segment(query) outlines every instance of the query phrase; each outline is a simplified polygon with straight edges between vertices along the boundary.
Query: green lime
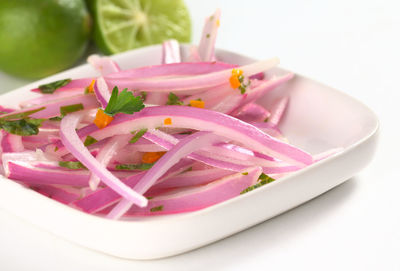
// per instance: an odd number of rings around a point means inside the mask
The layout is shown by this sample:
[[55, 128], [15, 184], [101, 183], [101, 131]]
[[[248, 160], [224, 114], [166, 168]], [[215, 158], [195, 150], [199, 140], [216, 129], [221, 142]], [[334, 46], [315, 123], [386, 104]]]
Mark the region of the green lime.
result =
[[83, 0], [0, 0], [0, 69], [8, 73], [19, 76], [29, 78], [37, 78], [44, 77], [70, 67], [82, 56], [85, 51], [90, 34], [91, 24], [91, 19]]
[[95, 26], [94, 35], [96, 43], [101, 50], [107, 54], [112, 54], [152, 44], [162, 43], [165, 40], [174, 38], [181, 42], [189, 42], [191, 37], [191, 22], [188, 10], [182, 0], [91, 0], [93, 3]]

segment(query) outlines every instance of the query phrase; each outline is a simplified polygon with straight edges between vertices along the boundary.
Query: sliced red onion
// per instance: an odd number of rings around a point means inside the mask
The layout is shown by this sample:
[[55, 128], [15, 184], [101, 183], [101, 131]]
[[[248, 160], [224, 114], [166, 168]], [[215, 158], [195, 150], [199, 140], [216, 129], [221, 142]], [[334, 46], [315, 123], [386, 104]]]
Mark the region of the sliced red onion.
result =
[[[141, 111], [132, 115], [117, 115], [111, 124], [100, 130], [94, 131], [91, 135], [98, 139], [103, 139], [118, 134], [125, 134], [135, 130], [139, 130], [145, 128], [149, 129], [166, 126], [171, 127], [183, 127], [198, 130], [207, 130], [219, 135], [241, 143], [242, 145], [267, 155], [270, 155], [288, 163], [300, 166], [308, 165], [312, 163], [312, 157], [307, 153], [289, 144], [279, 141], [264, 133], [254, 126], [227, 115], [221, 113], [199, 108], [183, 106], [156, 106], [149, 108], [145, 108]], [[171, 125], [164, 125], [165, 118], [171, 118]]]
[[64, 204], [69, 204], [81, 197], [81, 192], [77, 189], [63, 187], [63, 188], [51, 185], [40, 185], [42, 186], [30, 187], [35, 191], [53, 199]]
[[[287, 74], [282, 76], [274, 77], [266, 81], [264, 81], [266, 80], [258, 81], [259, 83], [256, 87], [252, 88], [247, 92], [247, 96], [245, 96], [241, 104], [241, 106], [243, 106], [249, 103], [255, 102], [258, 99], [263, 96], [270, 91], [282, 84], [288, 81], [294, 77], [294, 73], [289, 73]], [[239, 106], [232, 114], [234, 115], [238, 113], [239, 110], [240, 112], [240, 108]]]
[[[128, 134], [129, 135], [122, 135], [111, 138], [109, 140], [104, 146], [98, 153], [96, 157], [96, 159], [101, 165], [105, 167], [108, 165], [112, 158], [119, 150], [127, 145], [129, 140], [132, 136]], [[92, 190], [96, 190], [98, 185], [100, 181], [100, 179], [97, 175], [93, 174], [91, 174], [89, 181], [89, 185]]]
[[[221, 141], [221, 138], [209, 132], [198, 132], [183, 139], [178, 143], [159, 159], [155, 165], [150, 169], [146, 173], [135, 186], [134, 190], [141, 194], [143, 194], [169, 169], [181, 159], [193, 152], [206, 146], [209, 146]], [[110, 213], [107, 217], [111, 218], [116, 219], [122, 216], [132, 205], [130, 201], [123, 199]]]
[[[120, 200], [121, 196], [108, 187], [98, 190], [87, 196], [75, 202], [74, 205], [75, 205], [82, 210], [89, 213], [94, 213], [104, 209]], [[194, 163], [187, 159], [183, 159], [170, 169], [160, 180], [167, 179], [172, 177], [181, 172], [187, 170]], [[130, 187], [134, 187], [140, 179], [144, 176], [145, 172], [141, 172], [133, 175], [123, 180], [126, 185]]]
[[178, 41], [174, 39], [169, 39], [171, 40], [164, 41], [162, 44], [162, 64], [178, 63], [181, 62], [180, 48], [179, 43]]
[[33, 114], [29, 117], [36, 118], [49, 118], [61, 115], [60, 114], [60, 107], [65, 106], [76, 104], [83, 104], [84, 109], [88, 109], [97, 108], [99, 105], [94, 95], [92, 94], [81, 94], [73, 96], [67, 98], [69, 99], [63, 98], [59, 99], [50, 101], [47, 103], [36, 105], [19, 110], [14, 111], [14, 112], [2, 115], [4, 117], [12, 114], [21, 113], [37, 109], [44, 107], [44, 109]]
[[265, 133], [273, 137], [285, 142], [289, 142], [288, 141], [283, 135], [281, 131], [277, 127], [272, 125], [268, 122], [247, 122], [261, 130]]
[[23, 108], [29, 107], [42, 104], [45, 103], [49, 103], [59, 99], [75, 96], [84, 93], [84, 88], [75, 88], [77, 89], [72, 89], [67, 91], [57, 92], [53, 94], [49, 95], [43, 95], [39, 97], [31, 99], [24, 101], [19, 104], [20, 107]]
[[96, 83], [94, 87], [94, 92], [96, 96], [97, 99], [101, 105], [103, 109], [106, 108], [106, 107], [111, 96], [108, 86], [103, 77], [99, 77], [96, 82]]
[[268, 123], [272, 125], [273, 126], [278, 126], [279, 123], [287, 107], [289, 100], [289, 98], [287, 97], [283, 97], [279, 99], [273, 104], [273, 105], [271, 109], [271, 115], [268, 120]]
[[139, 79], [155, 77], [180, 76], [197, 75], [210, 73], [220, 71], [237, 67], [237, 65], [221, 62], [183, 62], [179, 63], [172, 63], [159, 65], [147, 66], [143, 67], [124, 70], [116, 73], [105, 76], [105, 80], [112, 79], [121, 79], [125, 78], [134, 79]]
[[229, 85], [230, 84], [224, 84], [219, 86], [210, 88], [207, 90], [203, 92], [194, 94], [182, 99], [183, 104], [187, 105], [188, 104], [189, 104], [191, 100], [197, 100], [199, 99], [205, 102], [205, 108], [209, 109], [216, 105], [217, 104], [224, 98], [228, 95], [229, 95], [233, 94], [235, 90], [232, 89]]
[[215, 168], [210, 169], [196, 170], [189, 171], [163, 180], [154, 185], [149, 191], [150, 192], [155, 189], [161, 189], [183, 187], [201, 185], [208, 183], [221, 178], [225, 176], [233, 174], [234, 172], [226, 170]]
[[267, 119], [271, 114], [268, 110], [261, 106], [257, 104], [253, 103], [249, 103], [240, 108], [235, 115], [235, 117], [244, 121], [247, 122], [253, 121], [254, 122], [261, 122]]
[[24, 150], [24, 146], [22, 142], [22, 137], [17, 135], [11, 134], [8, 133], [3, 130], [0, 130], [0, 132], [2, 135], [0, 138], [0, 149], [2, 153], [15, 152], [21, 152]]
[[88, 63], [92, 65], [94, 69], [95, 69], [103, 76], [121, 71], [117, 63], [110, 58], [108, 57], [101, 57], [98, 55], [92, 55], [87, 58]]
[[[210, 166], [233, 171], [238, 171], [242, 170], [245, 166], [225, 161], [223, 161], [217, 158], [216, 159], [199, 154], [195, 153], [188, 154], [188, 158], [204, 163]], [[180, 141], [178, 139], [170, 135], [154, 129], [152, 129], [142, 136], [167, 150], [169, 150]]]
[[46, 185], [55, 184], [69, 185], [73, 186], [82, 187], [87, 186], [89, 178], [89, 172], [86, 170], [61, 170], [45, 168], [36, 167], [31, 165], [31, 163], [20, 161], [8, 161], [3, 163], [5, 171], [5, 176], [10, 179], [16, 180], [28, 184], [48, 184]]
[[[105, 78], [108, 84], [115, 85], [120, 88], [137, 89], [142, 89], [147, 91], [174, 92], [178, 92], [197, 89], [203, 89], [220, 85], [228, 82], [231, 75], [231, 69], [227, 69], [225, 70], [192, 76], [165, 78], [156, 78], [132, 79], [131, 77], [123, 78], [115, 78], [107, 77]], [[271, 59], [257, 62], [239, 67], [243, 72], [243, 76], [249, 76], [272, 68], [279, 64], [279, 58], [273, 58]], [[178, 64], [169, 64], [173, 66]]]
[[179, 213], [194, 211], [202, 209], [230, 199], [239, 195], [246, 188], [255, 184], [262, 172], [261, 168], [257, 167], [253, 167], [245, 170], [246, 174], [238, 173], [230, 175], [206, 185], [177, 189], [166, 193], [166, 194], [155, 197], [149, 200], [148, 206], [144, 208], [140, 208], [132, 207], [126, 215], [131, 216], [143, 216]]
[[82, 117], [82, 113], [73, 113], [64, 117], [61, 122], [60, 133], [61, 140], [66, 148], [83, 164], [94, 174], [100, 178], [104, 183], [129, 201], [142, 207], [147, 205], [147, 199], [131, 189], [123, 183], [117, 178], [94, 158], [83, 144], [75, 130], [79, 122]]
[[[56, 94], [60, 92], [72, 90], [79, 88], [80, 89], [84, 89], [91, 84], [91, 83], [94, 78], [83, 78], [79, 79], [75, 79], [70, 82], [66, 85], [57, 89], [56, 90], [52, 95]], [[33, 92], [42, 93], [40, 89], [38, 88], [36, 88], [31, 90]]]
[[221, 13], [220, 9], [217, 9], [213, 15], [207, 18], [206, 18], [200, 42], [198, 48], [198, 53], [200, 57], [201, 60], [206, 61], [213, 61], [215, 58], [214, 54], [215, 44], [216, 39], [219, 27]]

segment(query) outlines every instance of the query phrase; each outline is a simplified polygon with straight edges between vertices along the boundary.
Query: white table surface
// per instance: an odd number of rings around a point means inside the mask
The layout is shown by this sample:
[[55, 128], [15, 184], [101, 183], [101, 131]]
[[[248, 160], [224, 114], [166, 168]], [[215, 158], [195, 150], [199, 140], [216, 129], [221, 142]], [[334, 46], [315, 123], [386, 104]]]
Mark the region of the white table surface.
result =
[[[194, 42], [199, 40], [204, 17], [218, 7], [222, 8], [221, 27], [217, 43], [218, 47], [244, 53], [250, 56], [263, 59], [273, 56], [279, 56], [283, 67], [302, 74], [348, 93], [365, 103], [377, 113], [381, 122], [380, 142], [374, 161], [365, 169], [353, 178], [336, 188], [301, 206], [234, 236], [183, 255], [154, 261], [134, 261], [118, 259], [82, 248], [29, 225], [10, 214], [0, 210], [0, 270], [175, 270], [307, 270], [400, 270], [400, 205], [400, 175], [398, 154], [400, 150], [399, 113], [400, 87], [398, 82], [400, 69], [400, 7], [397, 1], [364, 0], [360, 1], [319, 1], [313, 0], [291, 1], [237, 1], [187, 0], [194, 26]], [[5, 92], [28, 82], [0, 73], [0, 91]]]

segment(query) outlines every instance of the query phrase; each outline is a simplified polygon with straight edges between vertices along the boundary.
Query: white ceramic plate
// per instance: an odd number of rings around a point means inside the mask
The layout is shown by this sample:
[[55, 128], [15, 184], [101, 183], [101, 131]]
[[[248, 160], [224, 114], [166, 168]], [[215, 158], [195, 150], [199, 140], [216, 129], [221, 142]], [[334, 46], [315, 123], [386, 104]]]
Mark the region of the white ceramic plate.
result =
[[[314, 154], [336, 147], [344, 147], [342, 152], [265, 186], [217, 205], [192, 213], [118, 221], [114, 221], [87, 214], [61, 204], [0, 176], [0, 207], [29, 222], [61, 237], [89, 248], [119, 257], [134, 259], [152, 259], [175, 255], [200, 247], [238, 232], [277, 215], [301, 204], [325, 192], [350, 178], [367, 165], [373, 156], [377, 140], [378, 120], [374, 113], [361, 103], [345, 94], [298, 75], [292, 81], [271, 92], [261, 100], [260, 104], [267, 106], [279, 96], [290, 95], [290, 104], [280, 128], [293, 144]], [[0, 96], [0, 104], [16, 104], [32, 95], [29, 90], [44, 82], [49, 82], [68, 77], [75, 78], [95, 76], [95, 72], [87, 65], [83, 65], [26, 86]], [[161, 46], [153, 46], [113, 56], [123, 69], [142, 65], [159, 64], [161, 57]], [[216, 57], [223, 61], [240, 64], [251, 63], [252, 59], [230, 52], [219, 50]], [[182, 52], [187, 54], [187, 47], [183, 47]], [[284, 71], [277, 69], [272, 72], [280, 73]]]

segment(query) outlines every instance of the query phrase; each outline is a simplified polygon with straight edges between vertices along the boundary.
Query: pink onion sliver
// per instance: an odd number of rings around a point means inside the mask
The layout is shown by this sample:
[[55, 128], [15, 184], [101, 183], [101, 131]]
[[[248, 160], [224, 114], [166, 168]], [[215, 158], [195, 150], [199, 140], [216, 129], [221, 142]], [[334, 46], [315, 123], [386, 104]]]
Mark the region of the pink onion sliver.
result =
[[235, 115], [235, 117], [242, 120], [246, 122], [253, 121], [257, 122], [261, 122], [268, 118], [271, 114], [268, 110], [261, 106], [257, 104], [253, 103], [249, 103], [242, 107], [238, 111]]
[[61, 140], [65, 147], [83, 164], [94, 174], [100, 178], [104, 183], [129, 201], [142, 207], [147, 205], [147, 199], [134, 191], [123, 183], [117, 178], [94, 158], [89, 151], [83, 144], [75, 130], [80, 120], [83, 115], [80, 113], [73, 113], [64, 117], [61, 122], [60, 133]]
[[105, 76], [106, 81], [109, 79], [120, 79], [124, 78], [135, 79], [140, 79], [153, 77], [174, 76], [183, 76], [205, 74], [233, 68], [238, 66], [236, 65], [223, 62], [182, 62], [180, 63], [173, 63], [158, 65], [147, 66], [120, 71], [116, 73]]
[[32, 189], [39, 193], [40, 193], [57, 201], [67, 205], [76, 200], [81, 196], [78, 190], [77, 190], [62, 188], [50, 185], [42, 185], [40, 186], [32, 187]]
[[141, 111], [132, 115], [119, 115], [115, 117], [113, 122], [102, 130], [93, 131], [92, 136], [98, 139], [101, 139], [118, 134], [128, 133], [133, 130], [138, 130], [143, 128], [147, 128], [151, 129], [163, 126], [163, 120], [169, 117], [173, 122], [167, 127], [183, 127], [198, 130], [207, 130], [219, 135], [241, 143], [243, 146], [277, 158], [290, 164], [302, 166], [307, 165], [312, 163], [312, 157], [307, 153], [289, 144], [279, 141], [268, 135], [252, 125], [227, 115], [217, 112], [193, 107], [181, 106], [154, 106], [156, 107], [145, 108]]
[[[60, 88], [56, 89], [56, 91], [52, 94], [45, 94], [43, 95], [48, 95], [50, 96], [56, 94], [60, 92], [66, 91], [73, 90], [77, 88], [83, 89], [90, 85], [90, 84], [94, 78], [82, 78], [80, 79], [75, 79], [70, 82], [66, 85]], [[38, 88], [37, 88], [30, 90], [33, 92], [37, 92], [41, 93], [40, 89]]]
[[[237, 196], [246, 188], [255, 184], [262, 172], [261, 168], [257, 167], [253, 167], [244, 170], [243, 172], [247, 172], [247, 176], [240, 173], [230, 175], [206, 185], [177, 189], [151, 199], [147, 207], [143, 208], [132, 207], [126, 215], [131, 216], [144, 216], [166, 214], [180, 213], [199, 210], [227, 200]], [[162, 210], [156, 211], [159, 206], [162, 206]]]
[[89, 64], [90, 64], [103, 76], [121, 71], [117, 63], [110, 58], [108, 57], [101, 57], [98, 55], [90, 55], [87, 60]]
[[3, 130], [0, 130], [0, 132], [2, 135], [0, 139], [1, 140], [0, 145], [0, 147], [3, 153], [14, 152], [21, 152], [24, 150], [24, 146], [22, 142], [22, 137], [17, 135], [11, 134], [8, 133]]
[[36, 105], [19, 110], [9, 113], [2, 115], [2, 117], [17, 113], [21, 113], [37, 109], [44, 107], [44, 109], [33, 114], [29, 117], [36, 118], [47, 118], [54, 117], [60, 115], [60, 107], [65, 106], [81, 103], [84, 107], [84, 109], [90, 109], [98, 107], [99, 105], [94, 95], [90, 94], [82, 94], [68, 97], [68, 99], [64, 99], [64, 98], [51, 101], [47, 103]]
[[198, 53], [200, 57], [201, 60], [206, 61], [213, 61], [215, 58], [214, 53], [215, 47], [215, 43], [218, 31], [220, 18], [221, 14], [221, 10], [217, 9], [213, 15], [207, 18], [206, 18], [202, 33], [201, 39], [198, 48]]
[[98, 101], [101, 105], [103, 109], [106, 108], [106, 107], [111, 96], [108, 86], [103, 77], [99, 77], [96, 81], [96, 83], [94, 87], [94, 92], [96, 97]]
[[289, 100], [290, 99], [286, 96], [279, 99], [274, 103], [271, 109], [271, 114], [267, 122], [273, 126], [278, 126], [279, 123], [287, 107]]
[[174, 39], [169, 39], [171, 40], [164, 41], [162, 44], [162, 64], [178, 63], [181, 62], [180, 48], [179, 43], [178, 41]]
[[[113, 157], [118, 151], [129, 143], [130, 142], [128, 142], [131, 137], [131, 135], [127, 134], [129, 135], [121, 135], [110, 138], [108, 142], [100, 150], [96, 156], [96, 160], [102, 165], [106, 167]], [[89, 185], [92, 190], [96, 190], [98, 185], [100, 181], [100, 179], [97, 175], [91, 174], [89, 181]]]
[[[268, 92], [272, 90], [282, 84], [288, 81], [294, 77], [294, 73], [289, 73], [287, 74], [282, 76], [276, 77], [274, 77], [266, 81], [265, 80], [261, 81], [257, 81], [260, 83], [258, 85], [253, 88], [252, 88], [246, 93], [247, 95], [243, 101], [242, 102], [241, 106], [243, 106], [249, 103], [251, 103], [255, 101], [263, 96]], [[238, 113], [241, 107], [239, 107], [233, 112], [231, 113], [234, 115]]]
[[81, 94], [85, 93], [84, 92], [84, 88], [77, 88], [66, 91], [56, 92], [50, 95], [43, 95], [39, 97], [24, 101], [18, 105], [22, 108], [31, 107], [29, 106], [39, 105], [44, 103], [48, 103], [62, 98], [65, 98]]
[[[94, 213], [99, 211], [115, 203], [122, 198], [121, 196], [108, 187], [107, 187], [100, 190], [98, 190], [87, 196], [75, 202], [74, 205], [86, 212], [90, 213]], [[187, 159], [183, 159], [170, 169], [160, 180], [166, 179], [172, 177], [181, 172], [188, 169], [193, 163]], [[144, 176], [145, 172], [141, 172], [128, 177], [122, 181], [129, 187], [134, 187], [140, 179]]]
[[[215, 135], [210, 132], [198, 132], [181, 140], [172, 148], [158, 160], [154, 166], [146, 172], [146, 173], [135, 186], [134, 190], [143, 195], [150, 187], [154, 185], [159, 178], [169, 169], [181, 159], [193, 152], [206, 146], [213, 145], [221, 140], [219, 136]], [[116, 205], [107, 217], [115, 219], [121, 217], [133, 204], [127, 200], [123, 199], [121, 202]]]
[[[220, 85], [229, 81], [231, 74], [231, 69], [227, 69], [225, 70], [192, 76], [165, 78], [154, 78], [150, 81], [149, 78], [140, 79], [124, 78], [105, 78], [108, 84], [115, 85], [120, 88], [141, 89], [148, 91], [153, 90], [151, 91], [170, 92], [172, 91], [177, 92], [197, 89], [201, 89]], [[249, 76], [253, 74], [268, 70], [279, 64], [279, 58], [273, 58], [271, 59], [257, 62], [239, 67], [243, 72], [243, 76]]]
[[89, 172], [86, 170], [69, 170], [71, 171], [63, 170], [50, 169], [35, 167], [29, 163], [18, 161], [9, 161], [3, 164], [7, 165], [5, 173], [7, 178], [15, 180], [20, 181], [27, 184], [58, 184], [75, 186], [82, 187], [87, 186], [89, 178]]
[[185, 172], [176, 176], [169, 178], [155, 184], [149, 191], [149, 192], [155, 189], [162, 189], [169, 188], [184, 187], [189, 186], [202, 185], [223, 177], [229, 175], [233, 174], [235, 172], [220, 169], [216, 168], [211, 168], [213, 169], [208, 169], [192, 171]]
[[[195, 152], [188, 155], [187, 157], [194, 160], [204, 163], [210, 166], [233, 171], [238, 171], [242, 170], [245, 166], [225, 161], [223, 161], [217, 158], [217, 159], [210, 157], [204, 156]], [[169, 150], [180, 141], [173, 136], [162, 132], [158, 130], [152, 129], [145, 133], [143, 137], [166, 149]]]

